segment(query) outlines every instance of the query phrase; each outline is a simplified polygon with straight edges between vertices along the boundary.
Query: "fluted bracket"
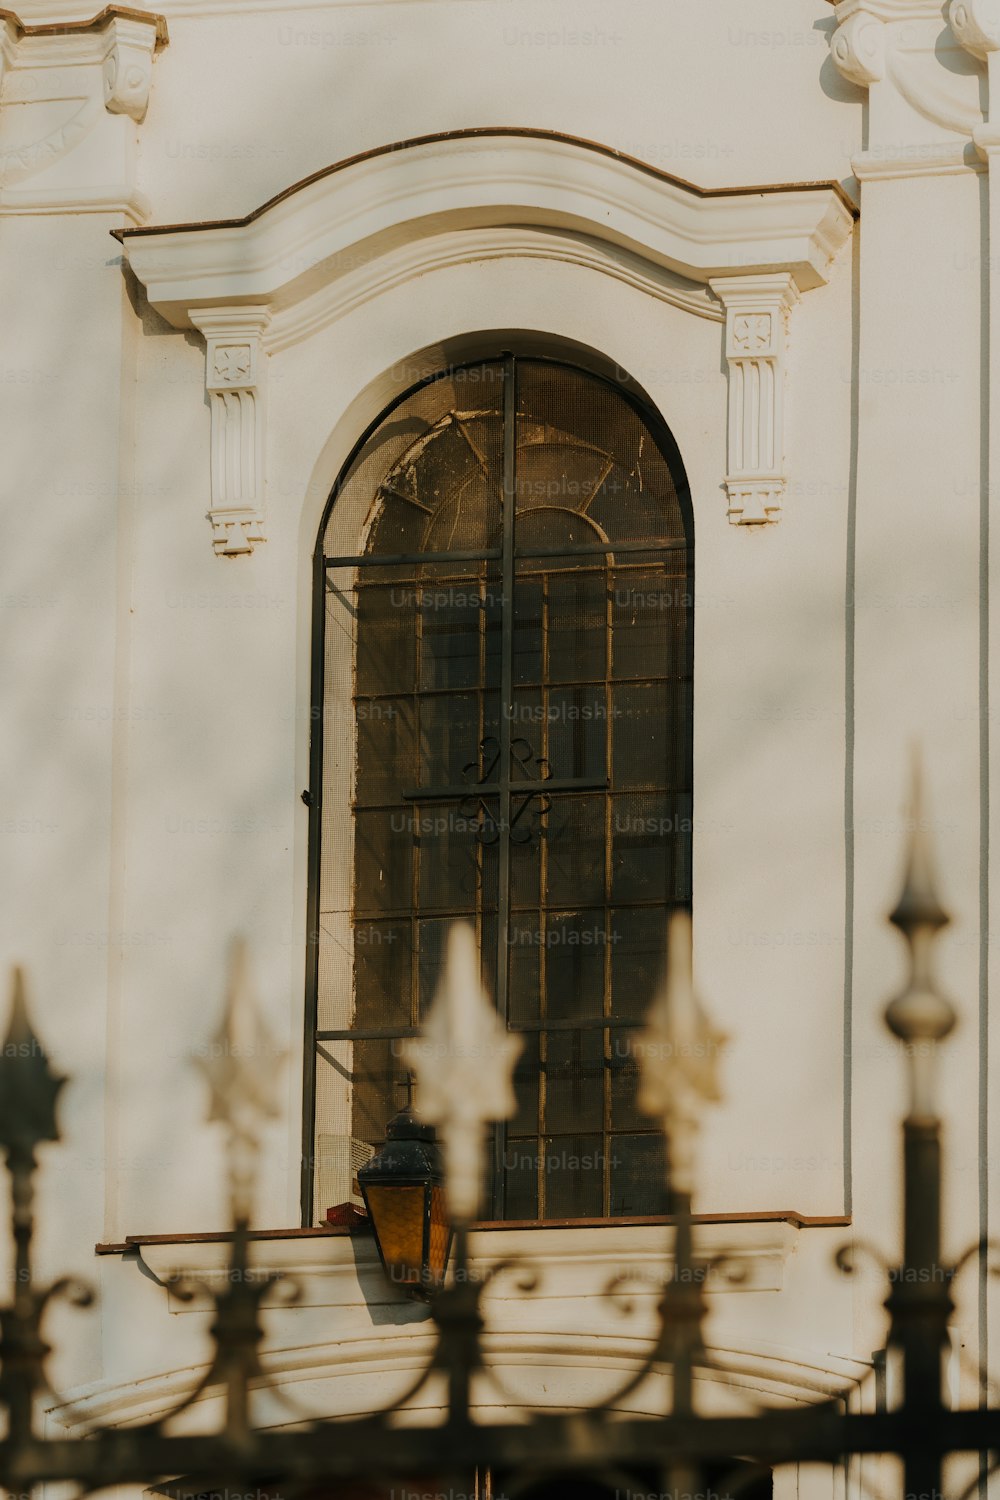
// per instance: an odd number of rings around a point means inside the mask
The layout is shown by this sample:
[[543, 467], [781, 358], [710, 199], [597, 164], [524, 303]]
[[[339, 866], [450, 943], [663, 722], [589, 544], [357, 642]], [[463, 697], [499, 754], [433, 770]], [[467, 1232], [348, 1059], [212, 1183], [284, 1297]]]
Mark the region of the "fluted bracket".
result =
[[725, 485], [728, 497], [728, 515], [732, 524], [747, 525], [775, 522], [779, 517], [787, 481], [784, 456], [784, 387], [788, 313], [799, 297], [793, 277], [784, 274], [714, 278], [709, 284], [726, 309], [725, 350], [729, 374], [728, 465]]
[[213, 527], [213, 543], [217, 554], [229, 556], [252, 553], [255, 544], [264, 541], [264, 473], [266, 374], [267, 358], [262, 339], [270, 321], [270, 311], [263, 307], [236, 307], [224, 309], [204, 309], [191, 313], [191, 320], [206, 338], [206, 385], [211, 407], [211, 505], [208, 515]]

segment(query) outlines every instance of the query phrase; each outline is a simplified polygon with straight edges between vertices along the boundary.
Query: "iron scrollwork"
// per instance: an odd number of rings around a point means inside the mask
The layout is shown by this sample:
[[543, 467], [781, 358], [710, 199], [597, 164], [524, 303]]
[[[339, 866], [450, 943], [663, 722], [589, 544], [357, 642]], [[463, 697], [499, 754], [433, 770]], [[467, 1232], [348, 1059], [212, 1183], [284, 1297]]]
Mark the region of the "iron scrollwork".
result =
[[[0, 1070], [0, 1141], [11, 1182], [15, 1270], [12, 1299], [0, 1312], [0, 1401], [7, 1413], [7, 1433], [0, 1442], [0, 1484], [20, 1495], [45, 1482], [72, 1481], [81, 1493], [112, 1484], [155, 1484], [185, 1474], [188, 1490], [281, 1485], [286, 1496], [352, 1479], [466, 1476], [484, 1468], [511, 1476], [512, 1493], [532, 1479], [562, 1473], [657, 1474], [662, 1494], [691, 1498], [708, 1472], [727, 1475], [737, 1455], [746, 1466], [731, 1481], [734, 1492], [776, 1465], [803, 1462], [839, 1465], [849, 1455], [893, 1453], [903, 1458], [905, 1494], [942, 1496], [942, 1461], [956, 1450], [994, 1456], [983, 1467], [995, 1468], [1000, 1445], [1000, 1410], [951, 1410], [942, 1386], [941, 1356], [948, 1338], [952, 1278], [983, 1246], [948, 1264], [940, 1247], [940, 1126], [926, 1063], [955, 1020], [952, 1008], [936, 989], [930, 964], [933, 937], [947, 919], [935, 899], [920, 817], [915, 815], [906, 886], [893, 918], [910, 952], [910, 978], [887, 1015], [911, 1062], [911, 1105], [903, 1127], [904, 1245], [899, 1265], [886, 1269], [889, 1340], [902, 1365], [902, 1398], [894, 1410], [852, 1411], [845, 1391], [811, 1404], [728, 1417], [699, 1411], [698, 1375], [713, 1367], [705, 1336], [707, 1282], [728, 1268], [698, 1255], [689, 1187], [698, 1104], [718, 1095], [714, 1069], [687, 1065], [714, 1033], [691, 985], [690, 926], [675, 916], [670, 931], [667, 980], [639, 1052], [645, 1107], [665, 1125], [675, 1209], [665, 1246], [654, 1339], [626, 1381], [589, 1412], [528, 1409], [490, 1368], [483, 1301], [487, 1287], [514, 1269], [528, 1293], [533, 1273], [524, 1263], [501, 1262], [482, 1274], [474, 1267], [475, 1195], [488, 1121], [510, 1114], [516, 1046], [483, 1008], [474, 953], [460, 934], [427, 1032], [434, 1045], [413, 1048], [417, 1109], [438, 1123], [456, 1245], [449, 1279], [431, 1301], [434, 1353], [405, 1397], [386, 1410], [366, 1417], [294, 1415], [289, 1427], [262, 1429], [251, 1418], [254, 1392], [273, 1388], [261, 1359], [261, 1306], [283, 1283], [251, 1265], [252, 1164], [259, 1122], [274, 1112], [273, 1072], [259, 1067], [259, 1049], [233, 1045], [235, 1037], [259, 1036], [242, 953], [236, 953], [217, 1064], [208, 1064], [213, 1116], [228, 1132], [233, 1231], [225, 1285], [207, 1288], [215, 1306], [212, 1360], [197, 1387], [166, 1415], [135, 1426], [97, 1426], [75, 1437], [43, 1437], [37, 1422], [39, 1399], [50, 1390], [41, 1321], [50, 1298], [65, 1291], [84, 1302], [89, 1294], [66, 1281], [38, 1289], [32, 1268], [33, 1182], [39, 1145], [58, 1139], [54, 1106], [61, 1086], [30, 1024], [19, 975]], [[209, 1389], [223, 1393], [225, 1419], [213, 1433], [177, 1432], [174, 1420]], [[659, 1416], [628, 1415], [627, 1400], [656, 1370], [670, 1376]], [[434, 1379], [447, 1391], [440, 1421], [400, 1420], [409, 1402]], [[481, 1421], [474, 1386], [488, 1377], [512, 1412], [500, 1422]], [[641, 1273], [614, 1278], [604, 1295], [617, 1307]], [[467, 1076], [469, 1047], [483, 1081], [470, 1105]], [[847, 1271], [861, 1246], [839, 1252], [838, 1269]]]

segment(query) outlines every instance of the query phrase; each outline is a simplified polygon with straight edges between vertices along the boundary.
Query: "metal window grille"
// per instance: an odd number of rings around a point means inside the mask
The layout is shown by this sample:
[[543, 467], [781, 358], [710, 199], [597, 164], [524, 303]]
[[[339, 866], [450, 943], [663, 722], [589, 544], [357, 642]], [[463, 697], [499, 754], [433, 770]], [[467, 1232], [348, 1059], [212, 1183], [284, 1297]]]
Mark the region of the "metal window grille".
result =
[[[461, 917], [476, 927], [486, 983], [509, 1027], [525, 1033], [516, 1118], [496, 1134], [488, 1196], [494, 1218], [534, 1220], [634, 1216], [666, 1212], [661, 1137], [637, 1114], [630, 1037], [656, 979], [666, 907], [691, 901], [693, 550], [685, 481], [669, 435], [617, 385], [564, 364], [509, 358], [457, 369], [417, 389], [387, 414], [365, 441], [333, 495], [318, 563], [323, 599], [313, 782], [315, 939], [312, 957], [315, 1074], [307, 1075], [308, 1132], [381, 1143], [386, 1122], [406, 1097], [399, 1041], [417, 1030], [432, 999], [449, 922]], [[345, 517], [355, 518], [353, 552], [343, 549]]]

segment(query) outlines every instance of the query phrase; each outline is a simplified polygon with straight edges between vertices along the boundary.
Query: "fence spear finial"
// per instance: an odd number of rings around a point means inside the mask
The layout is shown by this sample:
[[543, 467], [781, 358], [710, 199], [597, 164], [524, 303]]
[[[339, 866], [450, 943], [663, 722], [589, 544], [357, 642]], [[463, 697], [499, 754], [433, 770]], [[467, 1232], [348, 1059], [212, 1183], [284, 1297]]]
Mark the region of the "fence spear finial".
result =
[[951, 1002], [936, 988], [931, 952], [938, 932], [951, 920], [938, 899], [929, 844], [919, 753], [913, 752], [908, 845], [903, 891], [889, 919], [903, 935], [909, 949], [909, 974], [903, 990], [889, 1002], [884, 1016], [888, 1027], [904, 1044], [909, 1063], [911, 1091], [910, 1118], [934, 1118], [937, 1112], [933, 1094], [934, 1055], [937, 1043], [951, 1032], [957, 1017]]

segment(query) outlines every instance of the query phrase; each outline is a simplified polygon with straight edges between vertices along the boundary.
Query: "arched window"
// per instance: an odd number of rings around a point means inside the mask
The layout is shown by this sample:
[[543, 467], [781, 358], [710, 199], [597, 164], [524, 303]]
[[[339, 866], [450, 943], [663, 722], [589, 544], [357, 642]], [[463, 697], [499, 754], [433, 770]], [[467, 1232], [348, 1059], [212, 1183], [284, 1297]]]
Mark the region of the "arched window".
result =
[[689, 503], [681, 465], [668, 432], [617, 384], [551, 360], [507, 358], [452, 370], [420, 386], [392, 408], [363, 442], [334, 492], [320, 547], [313, 798], [313, 949], [308, 1075], [307, 1212], [312, 1220], [352, 1194], [352, 1178], [407, 1095], [399, 1042], [417, 1030], [434, 994], [448, 925], [461, 918], [476, 927], [485, 982], [507, 1024], [526, 1038], [517, 1080], [519, 1114], [497, 1133], [489, 1191], [493, 1217], [526, 1220], [648, 1215], [666, 1210], [660, 1136], [637, 1111], [629, 1039], [648, 1004], [661, 958], [666, 908], [691, 901], [693, 554]]

